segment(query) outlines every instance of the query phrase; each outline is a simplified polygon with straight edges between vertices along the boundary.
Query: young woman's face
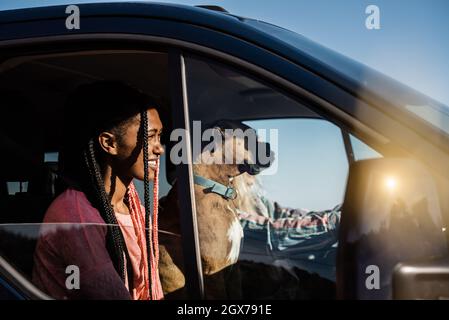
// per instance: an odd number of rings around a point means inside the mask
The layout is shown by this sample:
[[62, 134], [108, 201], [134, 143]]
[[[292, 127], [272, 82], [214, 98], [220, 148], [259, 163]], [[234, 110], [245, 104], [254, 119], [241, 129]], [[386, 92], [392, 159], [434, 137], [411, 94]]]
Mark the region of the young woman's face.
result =
[[[115, 154], [111, 159], [111, 165], [116, 173], [130, 179], [135, 178], [140, 180], [144, 180], [144, 158], [142, 144], [143, 146], [142, 136], [140, 132], [140, 115], [136, 115], [134, 120], [130, 121], [120, 139], [114, 139], [116, 147]], [[153, 181], [156, 168], [156, 161], [164, 152], [162, 145], [160, 140], [163, 126], [158, 113], [155, 109], [148, 109], [147, 113], [148, 117], [148, 157], [149, 179]]]

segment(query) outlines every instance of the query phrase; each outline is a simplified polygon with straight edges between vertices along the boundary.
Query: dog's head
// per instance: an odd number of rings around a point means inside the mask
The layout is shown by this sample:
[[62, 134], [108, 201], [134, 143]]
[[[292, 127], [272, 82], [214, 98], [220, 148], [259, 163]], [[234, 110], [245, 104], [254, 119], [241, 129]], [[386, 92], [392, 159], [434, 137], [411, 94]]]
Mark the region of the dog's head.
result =
[[274, 152], [270, 149], [270, 144], [259, 140], [255, 129], [239, 121], [231, 120], [220, 120], [208, 126], [203, 133], [203, 138], [208, 141], [203, 141], [201, 157], [201, 163], [225, 165], [228, 169], [232, 165], [234, 172], [233, 177], [245, 172], [251, 175], [255, 175], [271, 165], [274, 160]]

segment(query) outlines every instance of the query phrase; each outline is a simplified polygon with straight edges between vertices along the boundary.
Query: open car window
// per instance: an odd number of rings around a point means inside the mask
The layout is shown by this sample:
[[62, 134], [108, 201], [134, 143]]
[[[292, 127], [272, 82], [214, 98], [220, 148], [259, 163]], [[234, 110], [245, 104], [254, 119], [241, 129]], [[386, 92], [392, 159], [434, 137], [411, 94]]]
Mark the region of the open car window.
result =
[[[77, 265], [76, 261], [70, 261], [69, 251], [88, 253], [92, 243], [104, 241], [104, 227], [91, 224], [44, 220], [50, 204], [68, 187], [61, 159], [65, 136], [64, 118], [68, 96], [81, 85], [103, 80], [117, 80], [130, 85], [155, 98], [167, 136], [163, 134], [161, 143], [166, 144], [170, 132], [171, 118], [168, 78], [168, 56], [166, 52], [113, 49], [19, 56], [0, 63], [0, 101], [5, 114], [0, 118], [0, 146], [3, 151], [3, 163], [0, 173], [0, 255], [17, 271], [43, 292], [56, 288], [56, 299], [80, 298], [76, 291], [66, 291], [61, 274], [59, 280], [52, 284], [48, 283], [53, 271], [47, 268], [51, 263], [36, 255], [42, 235], [52, 238], [60, 247], [50, 248], [47, 253], [54, 258], [51, 262], [59, 265], [57, 272], [64, 273], [67, 266]], [[159, 198], [166, 197], [175, 177], [175, 167], [170, 164], [169, 157], [160, 158], [159, 177]], [[81, 279], [85, 278], [84, 286], [100, 286], [100, 282], [111, 283], [110, 275], [104, 274], [105, 279], [101, 280], [102, 265], [107, 259], [94, 260], [102, 254], [92, 253], [92, 267], [98, 271], [98, 279], [94, 280], [95, 276], [86, 276], [91, 271], [81, 266]], [[175, 241], [181, 249], [180, 232], [167, 229], [167, 224], [161, 223], [159, 241], [161, 245]], [[167, 268], [167, 263], [173, 271], [184, 263], [180, 260], [174, 261], [161, 249], [161, 254], [164, 258], [161, 269]], [[135, 186], [143, 204], [144, 188], [142, 182], [136, 181]], [[121, 288], [116, 291], [99, 298], [120, 298]], [[74, 249], [76, 242], [82, 235], [87, 240]], [[36, 260], [41, 267], [36, 271]]]

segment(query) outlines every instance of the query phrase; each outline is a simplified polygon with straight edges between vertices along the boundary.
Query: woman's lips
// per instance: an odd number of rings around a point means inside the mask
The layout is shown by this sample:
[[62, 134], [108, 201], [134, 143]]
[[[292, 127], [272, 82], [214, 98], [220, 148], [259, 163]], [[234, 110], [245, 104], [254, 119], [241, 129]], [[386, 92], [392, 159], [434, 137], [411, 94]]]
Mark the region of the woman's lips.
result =
[[157, 165], [157, 160], [149, 160], [148, 163], [149, 167], [153, 169], [156, 169]]

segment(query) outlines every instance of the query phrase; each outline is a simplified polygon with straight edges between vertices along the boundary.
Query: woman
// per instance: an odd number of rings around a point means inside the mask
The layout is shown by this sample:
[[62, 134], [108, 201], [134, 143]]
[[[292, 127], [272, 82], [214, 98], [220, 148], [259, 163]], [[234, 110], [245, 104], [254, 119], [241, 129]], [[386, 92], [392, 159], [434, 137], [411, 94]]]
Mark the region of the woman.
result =
[[[67, 103], [64, 142], [61, 157], [63, 176], [69, 187], [55, 199], [47, 210], [35, 254], [35, 263], [33, 271], [33, 282], [52, 297], [62, 299], [162, 299], [163, 295], [158, 275], [157, 196], [159, 158], [164, 151], [160, 141], [162, 125], [154, 100], [133, 88], [119, 82], [103, 81], [79, 87]], [[144, 180], [145, 190], [145, 208], [141, 205], [132, 179]], [[150, 180], [153, 180], [153, 210], [150, 209]], [[49, 223], [71, 223], [62, 225]]]

